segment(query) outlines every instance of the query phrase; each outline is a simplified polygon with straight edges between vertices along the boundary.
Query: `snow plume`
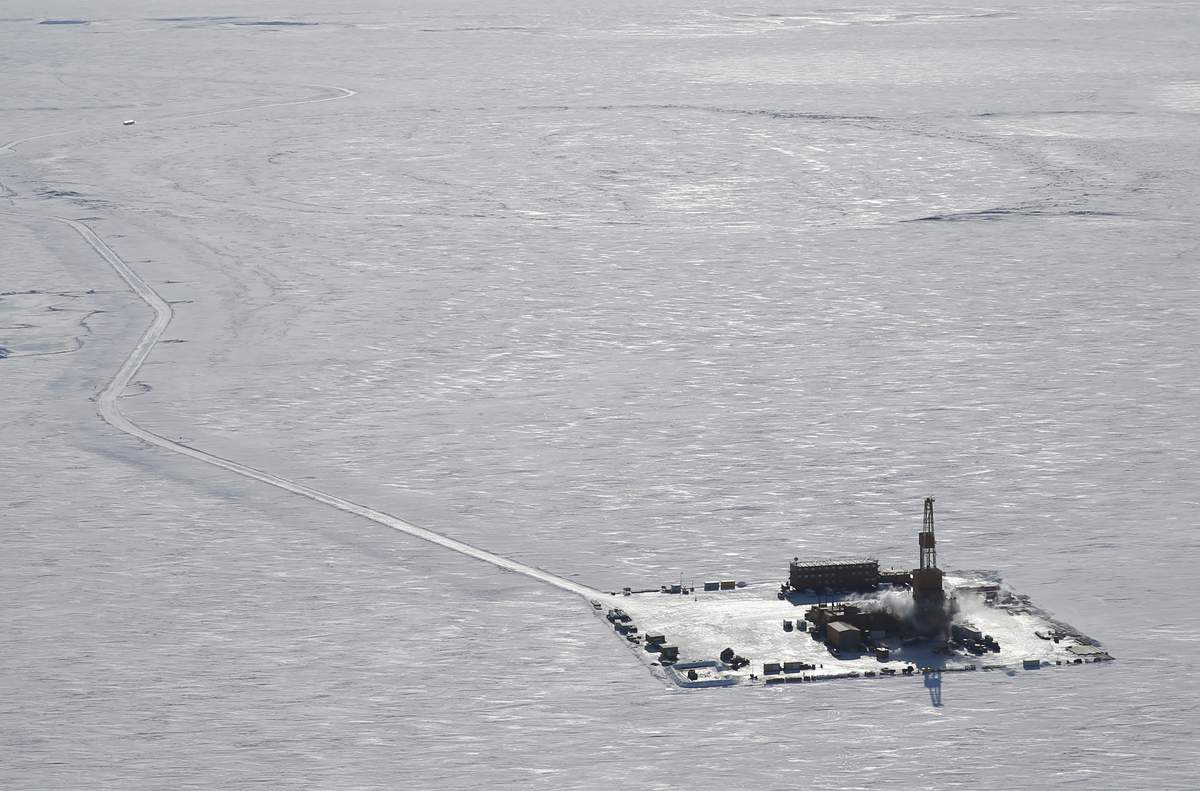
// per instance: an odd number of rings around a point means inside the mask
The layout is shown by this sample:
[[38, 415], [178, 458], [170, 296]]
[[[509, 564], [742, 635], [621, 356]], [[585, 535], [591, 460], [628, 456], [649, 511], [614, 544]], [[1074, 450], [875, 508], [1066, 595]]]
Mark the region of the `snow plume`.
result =
[[969, 592], [958, 592], [955, 598], [957, 606], [956, 612], [961, 615], [963, 620], [970, 622], [973, 615], [979, 614], [982, 619], [986, 620], [988, 616], [987, 611], [992, 610], [991, 606], [986, 603], [982, 596]]
[[890, 613], [902, 622], [911, 622], [915, 609], [911, 590], [887, 590], [879, 594], [868, 597], [853, 597], [850, 602], [860, 606], [865, 610], [880, 610]]

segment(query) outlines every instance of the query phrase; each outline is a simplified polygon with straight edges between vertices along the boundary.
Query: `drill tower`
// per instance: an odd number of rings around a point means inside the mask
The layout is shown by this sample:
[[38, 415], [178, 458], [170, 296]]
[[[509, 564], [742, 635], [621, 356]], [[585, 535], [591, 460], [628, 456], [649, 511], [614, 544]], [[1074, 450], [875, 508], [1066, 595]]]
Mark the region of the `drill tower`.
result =
[[936, 543], [934, 531], [934, 519], [933, 508], [934, 498], [926, 497], [924, 504], [923, 526], [919, 538], [920, 553], [919, 564], [920, 569], [937, 569], [936, 554]]
[[943, 587], [943, 572], [937, 567], [933, 509], [934, 498], [928, 496], [924, 502], [923, 526], [919, 535], [920, 567], [912, 571], [912, 590], [919, 620], [923, 622], [924, 630], [939, 630], [945, 620], [945, 595]]

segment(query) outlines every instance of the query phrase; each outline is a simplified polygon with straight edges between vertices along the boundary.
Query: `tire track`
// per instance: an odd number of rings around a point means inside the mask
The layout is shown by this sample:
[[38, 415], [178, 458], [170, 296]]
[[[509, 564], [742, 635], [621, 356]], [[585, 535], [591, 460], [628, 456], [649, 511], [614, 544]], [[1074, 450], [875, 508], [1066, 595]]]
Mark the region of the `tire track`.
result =
[[[394, 530], [588, 598], [604, 596], [604, 592], [413, 524], [393, 515], [164, 437], [135, 423], [121, 411], [119, 401], [168, 327], [174, 315], [170, 304], [99, 236], [83, 222], [65, 217], [1, 210], [0, 215], [26, 220], [57, 222], [72, 229], [121, 277], [132, 291], [154, 311], [154, 319], [98, 398], [97, 409], [101, 418], [118, 430], [152, 445], [366, 519]], [[320, 98], [259, 105], [172, 117], [176, 119], [195, 118], [283, 106], [316, 103], [352, 97], [357, 92], [335, 87], [339, 94]], [[15, 146], [33, 140], [72, 133], [56, 132], [16, 140], [0, 145], [0, 150], [12, 151]]]

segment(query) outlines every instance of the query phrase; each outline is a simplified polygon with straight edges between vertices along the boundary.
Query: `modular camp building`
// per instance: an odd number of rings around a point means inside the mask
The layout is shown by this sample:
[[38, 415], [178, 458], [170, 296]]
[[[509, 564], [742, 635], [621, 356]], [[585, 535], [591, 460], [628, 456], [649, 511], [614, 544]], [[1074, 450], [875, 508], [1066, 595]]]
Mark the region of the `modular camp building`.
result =
[[831, 561], [801, 561], [797, 558], [790, 563], [789, 580], [790, 586], [795, 590], [868, 590], [876, 588], [879, 583], [879, 568], [878, 561], [839, 560]]

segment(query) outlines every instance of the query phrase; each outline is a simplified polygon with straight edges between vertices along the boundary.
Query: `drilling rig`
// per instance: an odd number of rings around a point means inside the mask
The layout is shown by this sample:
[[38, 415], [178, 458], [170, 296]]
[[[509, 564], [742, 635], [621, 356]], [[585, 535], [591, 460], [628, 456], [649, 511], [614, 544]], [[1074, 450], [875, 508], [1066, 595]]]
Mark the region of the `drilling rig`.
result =
[[915, 619], [920, 630], [928, 634], [944, 632], [948, 620], [943, 583], [943, 572], [937, 567], [936, 544], [934, 529], [934, 497], [927, 497], [924, 502], [923, 526], [919, 536], [919, 568], [912, 571], [912, 592], [916, 610]]

